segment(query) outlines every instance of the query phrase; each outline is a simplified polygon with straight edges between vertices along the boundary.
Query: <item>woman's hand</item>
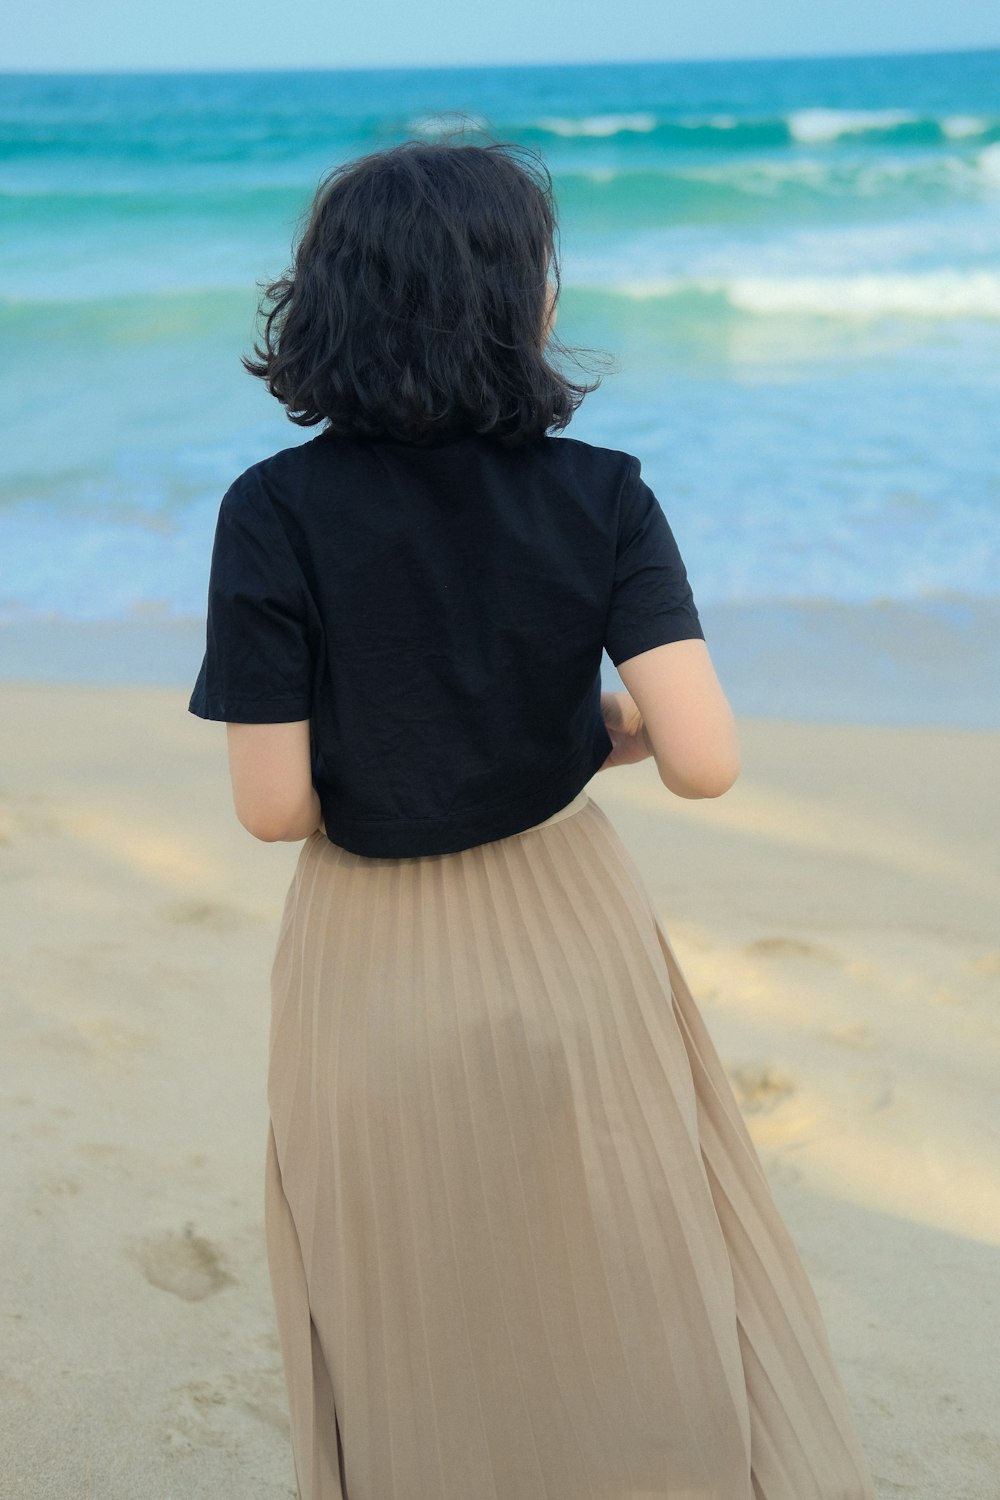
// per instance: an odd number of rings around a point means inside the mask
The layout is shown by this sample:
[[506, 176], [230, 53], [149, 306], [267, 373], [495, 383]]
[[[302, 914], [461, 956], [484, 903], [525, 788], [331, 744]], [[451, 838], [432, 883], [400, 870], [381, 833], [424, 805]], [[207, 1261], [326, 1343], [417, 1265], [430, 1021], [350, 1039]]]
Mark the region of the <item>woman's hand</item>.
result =
[[601, 696], [601, 709], [605, 727], [612, 741], [612, 749], [600, 769], [636, 763], [650, 757], [652, 750], [645, 734], [642, 717], [636, 704], [627, 692], [603, 692]]

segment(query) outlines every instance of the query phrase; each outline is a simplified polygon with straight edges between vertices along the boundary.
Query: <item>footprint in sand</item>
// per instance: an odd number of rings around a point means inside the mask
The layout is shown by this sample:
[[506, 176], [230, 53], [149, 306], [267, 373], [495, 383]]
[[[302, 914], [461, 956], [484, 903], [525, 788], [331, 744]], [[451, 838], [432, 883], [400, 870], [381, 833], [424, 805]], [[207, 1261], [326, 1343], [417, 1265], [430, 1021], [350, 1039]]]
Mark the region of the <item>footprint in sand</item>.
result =
[[859, 1087], [863, 1101], [872, 1112], [884, 1109], [893, 1104], [895, 1096], [895, 1081], [892, 1073], [883, 1069], [858, 1071], [853, 1076]]
[[169, 1231], [133, 1243], [129, 1251], [148, 1282], [154, 1286], [189, 1301], [200, 1301], [236, 1283], [235, 1279], [225, 1268], [221, 1254], [211, 1242], [195, 1234], [192, 1224], [187, 1224], [181, 1233]]
[[153, 1041], [152, 1035], [147, 1031], [125, 1025], [114, 1016], [80, 1016], [74, 1023], [79, 1033], [95, 1055], [105, 1057], [111, 1054], [125, 1054], [139, 1052], [147, 1049]]
[[164, 1446], [171, 1451], [189, 1451], [210, 1444], [220, 1444], [229, 1448], [238, 1437], [247, 1417], [273, 1428], [287, 1438], [289, 1429], [284, 1379], [279, 1363], [267, 1369], [236, 1373], [219, 1373], [208, 1379], [188, 1383], [174, 1389], [163, 1431]]
[[772, 936], [754, 940], [745, 946], [744, 951], [747, 956], [772, 958], [803, 958], [825, 962], [839, 962], [839, 956], [831, 950], [821, 945], [785, 936]]
[[727, 1073], [741, 1109], [750, 1113], [770, 1111], [796, 1091], [793, 1081], [770, 1064], [745, 1064], [727, 1068]]
[[796, 1184], [802, 1180], [802, 1172], [780, 1153], [766, 1153], [762, 1159], [767, 1177], [770, 1182], [784, 1187]]
[[855, 1050], [868, 1050], [876, 1046], [873, 1028], [865, 1022], [849, 1022], [825, 1030], [823, 1034], [827, 1039], [845, 1047]]
[[88, 1141], [82, 1143], [77, 1147], [77, 1151], [91, 1161], [101, 1163], [108, 1162], [124, 1156], [123, 1148], [116, 1143]]
[[147, 1050], [153, 1039], [149, 1032], [127, 1026], [114, 1016], [78, 1016], [67, 1024], [41, 1032], [31, 1038], [31, 1044], [47, 1050], [85, 1056], [101, 1063]]
[[11, 802], [5, 796], [0, 807], [0, 846], [8, 847], [16, 843], [19, 835], [26, 835], [29, 840], [36, 836], [62, 831], [60, 820], [44, 810], [44, 799], [34, 796], [22, 796]]
[[68, 1175], [53, 1175], [43, 1178], [38, 1185], [45, 1194], [56, 1197], [77, 1196], [82, 1192], [82, 1185], [78, 1179]]
[[170, 903], [160, 909], [161, 918], [172, 924], [182, 926], [193, 926], [212, 931], [229, 931], [245, 925], [253, 919], [248, 912], [221, 903], [199, 900], [187, 900]]

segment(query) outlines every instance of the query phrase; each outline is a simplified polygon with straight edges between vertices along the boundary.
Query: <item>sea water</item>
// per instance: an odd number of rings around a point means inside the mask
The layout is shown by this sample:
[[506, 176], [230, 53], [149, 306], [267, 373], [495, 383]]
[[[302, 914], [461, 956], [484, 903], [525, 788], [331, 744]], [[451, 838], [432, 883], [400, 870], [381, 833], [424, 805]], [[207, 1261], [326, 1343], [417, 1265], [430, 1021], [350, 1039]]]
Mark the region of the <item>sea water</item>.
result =
[[1000, 569], [1000, 51], [878, 58], [418, 71], [0, 77], [0, 410], [0, 622], [203, 618], [212, 533], [221, 495], [240, 470], [274, 450], [308, 438], [238, 363], [253, 341], [259, 283], [281, 272], [318, 180], [331, 165], [408, 137], [439, 138], [457, 118], [540, 152], [552, 173], [561, 222], [561, 338], [614, 355], [618, 367], [577, 413], [568, 434], [638, 454], [679, 540], [700, 606], [885, 605], [934, 612], [997, 599]]

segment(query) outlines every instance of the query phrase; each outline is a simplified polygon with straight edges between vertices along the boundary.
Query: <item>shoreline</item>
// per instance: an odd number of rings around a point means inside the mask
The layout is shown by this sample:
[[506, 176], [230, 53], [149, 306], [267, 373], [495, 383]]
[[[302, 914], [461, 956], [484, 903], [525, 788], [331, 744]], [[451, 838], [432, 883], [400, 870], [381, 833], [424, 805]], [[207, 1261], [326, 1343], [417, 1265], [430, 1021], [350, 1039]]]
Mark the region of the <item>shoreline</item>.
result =
[[[266, 1500], [294, 1494], [283, 1381], [267, 1278], [262, 1216], [269, 975], [284, 897], [301, 845], [262, 845], [240, 828], [232, 811], [223, 729], [190, 716], [180, 688], [0, 683], [6, 753], [0, 803], [5, 1038], [0, 1080], [10, 1184], [2, 1231], [9, 1377], [0, 1462], [0, 1488], [25, 1500], [91, 1493], [108, 1500], [181, 1493], [193, 1500]], [[881, 1500], [903, 1489], [916, 1500], [976, 1500], [992, 1492], [1000, 1451], [990, 1380], [1000, 1333], [1000, 1136], [995, 1123], [1000, 965], [1000, 806], [994, 794], [1000, 730], [855, 727], [754, 718], [743, 721], [744, 769], [733, 790], [715, 801], [687, 802], [665, 792], [649, 763], [596, 774], [588, 787], [635, 859], [725, 1066], [780, 1209], [813, 1283]]]
[[[737, 715], [808, 722], [905, 727], [1000, 728], [1000, 599], [940, 598], [917, 604], [890, 602], [853, 605], [816, 601], [707, 605], [699, 609], [705, 634], [720, 676]], [[204, 648], [205, 623], [202, 617], [160, 617], [152, 610], [123, 621], [28, 618], [0, 621], [0, 682], [36, 682], [193, 688]], [[622, 686], [607, 656], [602, 673], [607, 687]]]

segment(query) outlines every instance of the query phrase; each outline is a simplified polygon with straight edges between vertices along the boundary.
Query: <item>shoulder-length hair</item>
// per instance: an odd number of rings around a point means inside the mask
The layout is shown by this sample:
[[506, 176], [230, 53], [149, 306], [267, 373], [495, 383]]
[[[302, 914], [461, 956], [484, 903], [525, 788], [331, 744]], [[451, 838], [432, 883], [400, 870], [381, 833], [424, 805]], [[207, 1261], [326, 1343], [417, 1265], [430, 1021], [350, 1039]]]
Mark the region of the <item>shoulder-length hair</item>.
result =
[[466, 430], [514, 444], [566, 426], [585, 395], [600, 382], [573, 383], [549, 361], [551, 349], [568, 352], [546, 335], [547, 283], [558, 296], [557, 230], [550, 175], [535, 155], [497, 141], [479, 144], [409, 141], [337, 167], [322, 180], [288, 272], [263, 289], [263, 335], [243, 364], [284, 405], [291, 420], [305, 427], [325, 421], [335, 435], [425, 443], [440, 434]]

